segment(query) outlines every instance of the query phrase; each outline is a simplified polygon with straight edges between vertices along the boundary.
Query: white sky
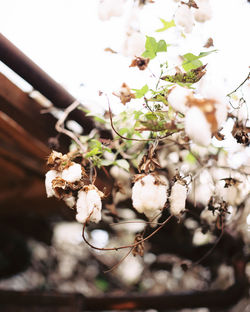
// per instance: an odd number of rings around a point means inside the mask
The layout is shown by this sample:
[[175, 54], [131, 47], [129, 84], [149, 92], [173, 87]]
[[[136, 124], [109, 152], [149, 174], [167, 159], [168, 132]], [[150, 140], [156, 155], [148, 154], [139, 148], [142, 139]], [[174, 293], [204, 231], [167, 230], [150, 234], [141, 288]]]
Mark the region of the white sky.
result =
[[[114, 55], [103, 51], [107, 46], [117, 50], [121, 49], [126, 33], [126, 20], [129, 14], [133, 1], [128, 0], [125, 9], [123, 18], [115, 17], [109, 21], [103, 22], [98, 19], [97, 8], [98, 0], [0, 0], [0, 29], [2, 33], [44, 70], [56, 80], [64, 86], [74, 95], [79, 98], [86, 98], [92, 101], [102, 101], [97, 95], [98, 90], [110, 92], [117, 90], [122, 82], [128, 82], [131, 88], [140, 88], [147, 82], [144, 74], [135, 69], [127, 68], [132, 59]], [[250, 51], [249, 40], [250, 18], [250, 4], [245, 0], [211, 0], [213, 11], [213, 19], [205, 24], [197, 24], [192, 34], [185, 39], [179, 38], [179, 51], [198, 53], [205, 50], [203, 46], [208, 37], [212, 37], [219, 52], [204, 59], [204, 63], [208, 62], [212, 73], [211, 77], [225, 81], [226, 91], [231, 91], [245, 78], [249, 70], [249, 59]], [[158, 18], [171, 19], [178, 4], [171, 0], [156, 0], [154, 4], [146, 5], [139, 17], [141, 30], [145, 35], [150, 35], [160, 39], [165, 39], [167, 43], [176, 40], [176, 29], [161, 33], [153, 32], [161, 26]], [[4, 67], [0, 62], [0, 70], [15, 79]], [[175, 52], [174, 47], [169, 50], [170, 55]], [[79, 87], [82, 82], [86, 88]]]

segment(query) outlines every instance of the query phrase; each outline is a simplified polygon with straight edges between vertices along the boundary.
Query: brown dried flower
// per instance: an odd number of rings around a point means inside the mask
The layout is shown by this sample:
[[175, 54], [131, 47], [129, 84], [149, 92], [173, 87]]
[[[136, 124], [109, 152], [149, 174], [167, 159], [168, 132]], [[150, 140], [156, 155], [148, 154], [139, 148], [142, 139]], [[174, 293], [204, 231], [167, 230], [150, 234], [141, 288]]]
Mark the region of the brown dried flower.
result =
[[181, 1], [181, 4], [185, 4], [186, 5], [190, 8], [192, 7], [198, 9], [199, 8], [195, 1], [194, 0], [190, 0], [187, 2]]
[[149, 148], [148, 152], [143, 157], [138, 167], [139, 172], [145, 171], [143, 172], [148, 173], [155, 171], [157, 167], [158, 168], [162, 168], [161, 167], [155, 154], [155, 148], [152, 144]]
[[214, 46], [213, 41], [214, 40], [210, 37], [209, 37], [205, 45], [203, 46], [206, 48], [213, 47]]
[[150, 58], [139, 57], [135, 57], [135, 59], [133, 59], [130, 66], [128, 67], [137, 67], [141, 70], [145, 70], [147, 67], [150, 60]]
[[225, 181], [225, 185], [224, 188], [227, 188], [231, 186], [237, 186], [241, 183], [243, 182], [236, 179], [230, 177], [228, 178], [224, 178], [220, 180]]
[[[139, 255], [142, 257], [144, 254], [144, 242], [142, 242], [140, 243], [133, 248], [132, 253], [134, 256]], [[136, 244], [137, 243], [141, 241], [142, 241], [143, 237], [141, 234], [137, 234], [135, 237], [134, 243]]]
[[127, 85], [126, 83], [123, 83], [120, 90], [118, 94], [114, 93], [112, 94], [119, 97], [123, 105], [124, 105], [129, 102], [131, 101], [131, 99], [135, 98], [135, 96], [131, 91], [131, 90]]

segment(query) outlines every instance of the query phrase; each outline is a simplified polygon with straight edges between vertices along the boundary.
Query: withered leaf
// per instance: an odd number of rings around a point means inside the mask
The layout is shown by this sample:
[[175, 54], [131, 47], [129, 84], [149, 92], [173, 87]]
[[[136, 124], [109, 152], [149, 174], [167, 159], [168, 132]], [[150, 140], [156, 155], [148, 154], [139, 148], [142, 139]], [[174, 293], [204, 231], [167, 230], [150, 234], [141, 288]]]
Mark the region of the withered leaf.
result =
[[[144, 254], [144, 242], [142, 242], [140, 243], [133, 248], [132, 253], [134, 256], [139, 255], [142, 257]], [[136, 243], [140, 242], [143, 238], [144, 237], [140, 234], [137, 234], [135, 237], [134, 243]]]
[[217, 140], [222, 141], [225, 139], [225, 135], [222, 134], [218, 131], [214, 133], [214, 137], [215, 136]]
[[167, 75], [160, 78], [163, 80], [168, 81], [174, 83], [179, 83], [177, 82], [184, 83], [195, 83], [199, 81], [205, 74], [206, 72], [205, 67], [206, 69], [206, 64], [195, 69], [193, 69], [189, 71], [186, 73], [179, 73], [179, 72], [174, 75]]
[[190, 0], [187, 2], [181, 1], [181, 4], [185, 4], [186, 5], [190, 8], [192, 7], [198, 9], [199, 8], [195, 1], [194, 0]]
[[117, 52], [112, 49], [113, 48], [108, 47], [103, 50], [106, 52], [110, 52], [114, 54], [117, 54]]
[[205, 45], [203, 46], [206, 48], [213, 47], [214, 46], [213, 41], [214, 40], [210, 37], [209, 37]]
[[126, 105], [126, 103], [131, 102], [129, 101], [132, 101], [130, 100], [135, 98], [135, 94], [132, 93], [131, 90], [126, 83], [123, 83], [120, 90], [118, 94], [117, 93], [113, 93], [113, 95], [118, 96], [120, 99], [123, 105]]
[[227, 188], [231, 186], [236, 186], [240, 184], [241, 183], [243, 182], [236, 179], [230, 177], [228, 178], [224, 178], [219, 180], [225, 181], [224, 189], [225, 188]]
[[137, 67], [141, 70], [145, 70], [147, 67], [150, 60], [150, 58], [139, 57], [135, 57], [135, 59], [133, 59], [129, 67]]
[[243, 124], [236, 121], [232, 130], [232, 134], [235, 139], [236, 139], [237, 143], [243, 144], [247, 146], [250, 144], [250, 139], [249, 135], [250, 131], [250, 128], [243, 125]]

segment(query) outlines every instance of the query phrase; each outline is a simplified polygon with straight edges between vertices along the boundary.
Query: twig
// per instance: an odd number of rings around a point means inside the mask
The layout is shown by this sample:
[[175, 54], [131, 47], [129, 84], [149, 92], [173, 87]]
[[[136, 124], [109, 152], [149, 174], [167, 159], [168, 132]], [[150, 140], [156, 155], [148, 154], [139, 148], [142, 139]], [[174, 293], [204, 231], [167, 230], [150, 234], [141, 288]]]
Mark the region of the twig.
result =
[[133, 248], [145, 241], [151, 237], [159, 231], [172, 217], [172, 215], [171, 215], [154, 231], [146, 237], [136, 243], [128, 245], [116, 247], [108, 248], [100, 248], [93, 245], [89, 242], [88, 241], [85, 236], [85, 231], [86, 225], [92, 213], [91, 213], [86, 221], [83, 225], [82, 236], [87, 245], [88, 245], [92, 248], [101, 251], [111, 251], [129, 248]]
[[74, 110], [81, 104], [80, 102], [76, 100], [70, 105], [66, 108], [64, 112], [62, 117], [58, 120], [55, 126], [55, 130], [56, 128], [57, 132], [62, 133], [66, 135], [76, 142], [80, 148], [82, 152], [82, 153], [86, 153], [86, 149], [77, 136], [71, 131], [64, 128], [64, 123], [69, 114]]
[[220, 241], [224, 233], [224, 229], [222, 226], [221, 232], [219, 236], [215, 242], [211, 249], [210, 249], [198, 260], [191, 265], [192, 266], [198, 265], [200, 263], [212, 253], [212, 252], [218, 244]]
[[[114, 126], [112, 117], [112, 113], [108, 97], [107, 97], [109, 109], [109, 115], [111, 127], [116, 134], [121, 138], [125, 140], [136, 141], [141, 142], [145, 142], [152, 141], [157, 139], [158, 140], [163, 140], [169, 136], [173, 134], [174, 133], [169, 133], [162, 137], [147, 139], [142, 139], [128, 138], [123, 136], [116, 130]], [[173, 132], [175, 133], [178, 131]], [[180, 129], [179, 131], [181, 131]]]
[[250, 79], [250, 71], [247, 76], [241, 84], [233, 91], [226, 95], [229, 96], [237, 91], [240, 87], [244, 85], [245, 82], [249, 79]]
[[113, 266], [109, 269], [104, 271], [105, 274], [110, 272], [117, 268], [129, 255], [133, 250], [135, 248], [131, 248], [128, 252], [129, 253], [127, 253]]

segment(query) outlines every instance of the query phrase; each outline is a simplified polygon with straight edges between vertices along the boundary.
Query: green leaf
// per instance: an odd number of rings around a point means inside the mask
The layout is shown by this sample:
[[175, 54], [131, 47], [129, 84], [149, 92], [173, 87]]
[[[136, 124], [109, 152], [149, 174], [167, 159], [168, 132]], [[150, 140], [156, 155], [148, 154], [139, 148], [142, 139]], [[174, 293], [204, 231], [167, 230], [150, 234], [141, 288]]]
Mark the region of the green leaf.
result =
[[167, 50], [167, 45], [165, 41], [166, 40], [160, 40], [157, 45], [157, 51], [155, 52], [166, 52]]
[[196, 163], [196, 159], [194, 155], [190, 152], [189, 152], [187, 156], [186, 155], [185, 160], [191, 164], [195, 164]]
[[152, 37], [146, 36], [147, 40], [146, 38], [145, 48], [146, 50], [153, 51], [155, 52], [157, 49], [157, 43], [156, 39]]
[[103, 152], [97, 147], [94, 148], [84, 156], [87, 158], [88, 158], [95, 155], [100, 154]]
[[218, 51], [216, 50], [211, 50], [213, 51], [203, 52], [202, 52], [197, 56], [191, 53], [184, 54], [182, 57], [183, 57], [183, 60], [182, 65], [183, 69], [187, 72], [190, 70], [195, 69], [203, 65], [201, 61], [199, 59], [208, 55], [212, 53]]
[[187, 72], [190, 70], [197, 68], [203, 65], [203, 64], [199, 59], [199, 57], [191, 53], [186, 53], [188, 54], [183, 55], [183, 61], [182, 65], [183, 69]]
[[101, 166], [109, 166], [113, 164], [114, 162], [115, 161], [104, 159], [102, 159], [101, 162]]
[[133, 89], [131, 90], [135, 91], [135, 97], [137, 98], [141, 98], [147, 93], [149, 89], [147, 84], [145, 85], [140, 89]]
[[101, 142], [95, 139], [92, 139], [89, 143], [89, 145], [91, 148], [95, 148], [96, 147], [101, 150], [102, 149], [102, 145]]
[[109, 289], [109, 285], [108, 281], [105, 280], [100, 278], [97, 278], [95, 281], [95, 286], [102, 291], [104, 291], [104, 292], [108, 290]]
[[115, 162], [117, 166], [121, 167], [122, 168], [127, 171], [129, 171], [129, 168], [130, 166], [127, 160], [123, 159], [119, 159], [121, 160], [118, 160]]
[[134, 119], [137, 120], [139, 119], [140, 115], [141, 115], [144, 113], [140, 111], [135, 111], [133, 113], [134, 115]]
[[129, 132], [129, 128], [120, 128], [119, 131], [120, 134], [123, 135]]
[[155, 38], [147, 36], [146, 37], [145, 50], [142, 55], [143, 57], [153, 59], [156, 55], [159, 52], [163, 52], [167, 51], [167, 45], [165, 41], [164, 40], [160, 40], [158, 43]]
[[162, 21], [163, 27], [161, 28], [156, 30], [156, 32], [161, 32], [166, 30], [172, 27], [175, 27], [176, 25], [174, 20], [173, 19], [170, 21], [169, 22], [161, 18], [160, 17], [161, 23]]

